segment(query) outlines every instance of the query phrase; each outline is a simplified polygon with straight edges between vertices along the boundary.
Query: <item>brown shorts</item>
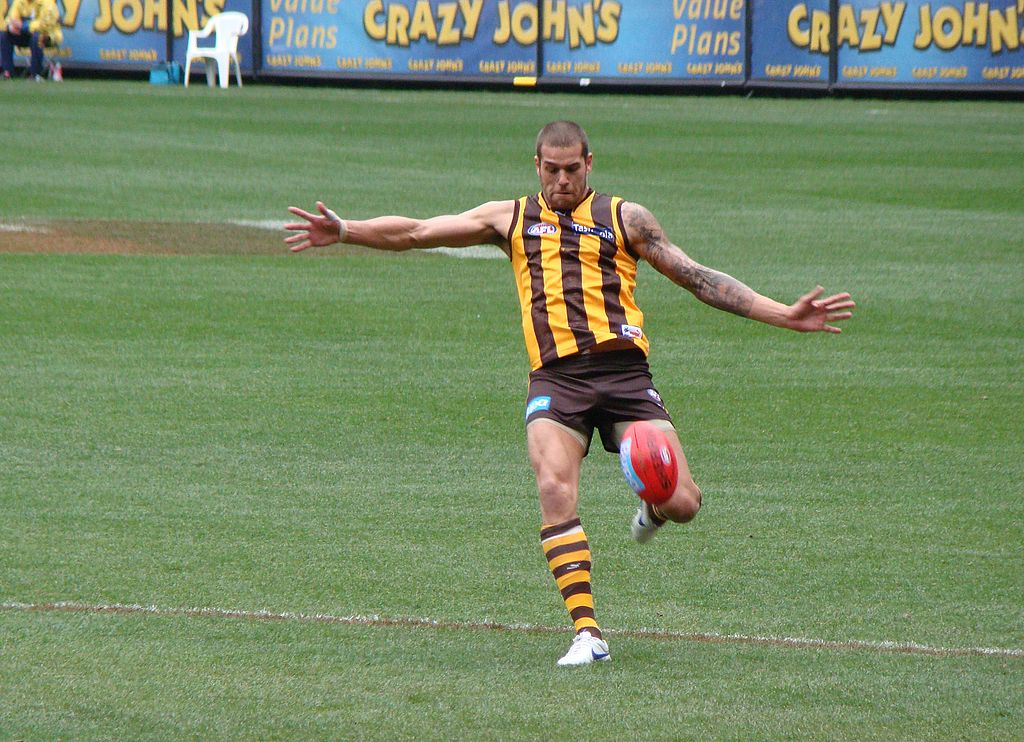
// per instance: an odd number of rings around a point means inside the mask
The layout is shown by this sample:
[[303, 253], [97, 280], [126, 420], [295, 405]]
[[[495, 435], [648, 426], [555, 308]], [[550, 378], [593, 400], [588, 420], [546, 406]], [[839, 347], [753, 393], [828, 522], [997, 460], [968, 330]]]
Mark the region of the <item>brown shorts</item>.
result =
[[615, 430], [616, 424], [635, 420], [663, 420], [671, 423], [671, 418], [654, 386], [645, 354], [638, 350], [618, 351], [573, 355], [531, 372], [526, 410], [526, 425], [540, 419], [551, 420], [579, 434], [588, 452], [594, 428], [599, 430], [604, 448], [611, 453], [618, 453], [618, 437]]

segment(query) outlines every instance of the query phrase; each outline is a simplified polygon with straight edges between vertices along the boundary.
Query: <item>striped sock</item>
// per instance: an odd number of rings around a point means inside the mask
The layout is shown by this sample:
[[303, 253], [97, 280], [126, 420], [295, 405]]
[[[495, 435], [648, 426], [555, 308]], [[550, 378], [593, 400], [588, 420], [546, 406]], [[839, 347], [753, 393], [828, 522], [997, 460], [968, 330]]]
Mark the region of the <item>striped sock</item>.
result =
[[660, 527], [666, 523], [668, 519], [663, 514], [655, 505], [650, 505], [649, 510], [651, 518], [655, 526]]
[[585, 629], [597, 638], [603, 637], [595, 619], [594, 604], [590, 581], [591, 555], [588, 542], [579, 518], [559, 524], [542, 526], [541, 543], [550, 569], [574, 624], [577, 633]]

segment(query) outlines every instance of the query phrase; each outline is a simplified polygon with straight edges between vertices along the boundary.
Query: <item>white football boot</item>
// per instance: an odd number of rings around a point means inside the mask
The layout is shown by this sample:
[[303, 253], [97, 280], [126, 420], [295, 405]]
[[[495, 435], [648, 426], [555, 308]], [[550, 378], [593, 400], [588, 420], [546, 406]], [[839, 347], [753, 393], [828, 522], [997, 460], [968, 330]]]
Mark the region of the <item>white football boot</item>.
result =
[[666, 521], [657, 522], [651, 512], [651, 506], [645, 501], [641, 501], [641, 504], [633, 518], [631, 524], [631, 533], [634, 540], [639, 543], [644, 543], [650, 540], [664, 523]]
[[585, 630], [576, 635], [567, 653], [557, 661], [557, 666], [576, 666], [588, 664], [598, 661], [607, 661], [611, 659], [607, 642], [602, 639], [595, 638], [589, 631]]

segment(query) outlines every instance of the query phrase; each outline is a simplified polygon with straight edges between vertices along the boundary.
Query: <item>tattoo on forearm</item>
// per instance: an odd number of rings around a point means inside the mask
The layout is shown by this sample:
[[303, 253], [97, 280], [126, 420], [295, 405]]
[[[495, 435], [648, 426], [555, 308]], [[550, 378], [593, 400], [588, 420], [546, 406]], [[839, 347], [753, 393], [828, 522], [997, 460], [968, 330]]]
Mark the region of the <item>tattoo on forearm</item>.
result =
[[709, 305], [744, 317], [749, 316], [755, 296], [752, 289], [729, 275], [703, 266], [695, 262], [667, 239], [654, 217], [644, 208], [631, 203], [623, 212], [625, 224], [635, 234], [638, 251], [656, 269]]

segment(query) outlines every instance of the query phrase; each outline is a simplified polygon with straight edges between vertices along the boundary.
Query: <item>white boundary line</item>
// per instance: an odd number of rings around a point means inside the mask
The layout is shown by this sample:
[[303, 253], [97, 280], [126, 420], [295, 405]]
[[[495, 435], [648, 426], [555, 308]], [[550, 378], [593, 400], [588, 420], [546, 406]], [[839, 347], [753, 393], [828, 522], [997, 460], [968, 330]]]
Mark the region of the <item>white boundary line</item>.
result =
[[[280, 612], [226, 609], [213, 607], [179, 608], [132, 604], [91, 604], [69, 601], [45, 603], [1, 602], [0, 610], [51, 613], [58, 612], [100, 614], [145, 615], [197, 618], [228, 618], [253, 621], [285, 621], [380, 627], [428, 628], [455, 630], [486, 630], [528, 633], [568, 633], [568, 628], [515, 623], [447, 621], [424, 618], [391, 618], [378, 615], [354, 615], [346, 616], [318, 613]], [[986, 656], [1002, 658], [1024, 658], [1024, 649], [988, 647], [938, 647], [909, 642], [851, 640], [828, 640], [778, 636], [709, 633], [690, 633], [642, 628], [638, 629], [606, 629], [605, 633], [614, 636], [672, 641], [773, 646], [795, 649], [858, 650], [885, 653], [901, 653], [945, 657]]]
[[49, 229], [43, 226], [12, 222], [4, 222], [0, 221], [0, 232], [13, 233], [48, 233]]

